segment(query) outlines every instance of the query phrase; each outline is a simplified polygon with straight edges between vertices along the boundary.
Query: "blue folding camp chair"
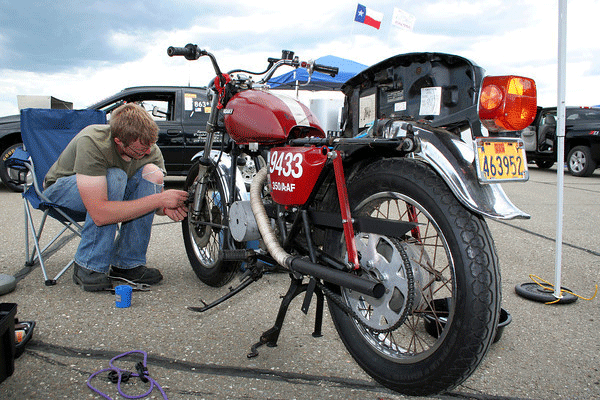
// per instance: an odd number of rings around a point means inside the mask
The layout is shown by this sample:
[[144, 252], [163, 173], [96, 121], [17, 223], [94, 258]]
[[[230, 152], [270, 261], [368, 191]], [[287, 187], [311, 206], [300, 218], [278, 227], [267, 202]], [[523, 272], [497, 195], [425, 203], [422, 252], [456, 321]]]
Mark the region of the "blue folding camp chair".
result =
[[[25, 149], [18, 149], [6, 163], [10, 168], [20, 170], [19, 175], [25, 177], [29, 172], [32, 176], [31, 183], [26, 183], [27, 179], [22, 179], [24, 186], [25, 236], [25, 248], [26, 258], [25, 265], [31, 267], [38, 260], [44, 276], [45, 284], [49, 286], [56, 284], [57, 279], [67, 271], [74, 261], [72, 260], [58, 273], [54, 279], [49, 279], [43, 257], [48, 255], [59, 238], [66, 232], [74, 232], [79, 238], [82, 226], [81, 222], [85, 221], [86, 214], [61, 207], [50, 202], [43, 194], [43, 181], [47, 172], [73, 137], [86, 126], [93, 124], [106, 124], [106, 116], [103, 111], [93, 110], [31, 109], [21, 110], [21, 135]], [[62, 230], [42, 248], [39, 243], [48, 216], [64, 225]], [[32, 208], [44, 211], [37, 231], [35, 227], [32, 212]], [[29, 231], [31, 231], [31, 240], [35, 248], [30, 252], [29, 248], [30, 242]]]

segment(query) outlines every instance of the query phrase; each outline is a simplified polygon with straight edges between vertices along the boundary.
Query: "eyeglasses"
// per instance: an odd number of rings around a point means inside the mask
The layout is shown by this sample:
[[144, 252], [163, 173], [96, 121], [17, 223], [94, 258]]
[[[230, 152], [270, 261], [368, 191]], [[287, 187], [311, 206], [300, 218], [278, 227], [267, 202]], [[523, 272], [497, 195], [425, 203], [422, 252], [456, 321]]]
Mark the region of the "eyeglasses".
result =
[[125, 150], [130, 152], [138, 156], [142, 156], [147, 154], [152, 146], [153, 146], [153, 144], [145, 145], [142, 144], [137, 141], [136, 142], [130, 143], [128, 146], [124, 147]]

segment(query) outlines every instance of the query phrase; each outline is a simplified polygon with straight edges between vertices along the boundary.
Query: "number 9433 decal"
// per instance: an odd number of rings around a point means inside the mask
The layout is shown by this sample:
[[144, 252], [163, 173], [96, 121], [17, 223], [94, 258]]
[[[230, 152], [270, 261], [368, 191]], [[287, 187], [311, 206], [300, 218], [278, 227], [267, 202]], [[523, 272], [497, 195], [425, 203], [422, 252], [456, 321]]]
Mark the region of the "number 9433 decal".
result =
[[271, 150], [269, 160], [269, 171], [273, 197], [276, 202], [287, 205], [301, 205], [306, 202], [327, 159], [327, 149], [314, 146], [309, 147], [285, 147], [275, 148]]

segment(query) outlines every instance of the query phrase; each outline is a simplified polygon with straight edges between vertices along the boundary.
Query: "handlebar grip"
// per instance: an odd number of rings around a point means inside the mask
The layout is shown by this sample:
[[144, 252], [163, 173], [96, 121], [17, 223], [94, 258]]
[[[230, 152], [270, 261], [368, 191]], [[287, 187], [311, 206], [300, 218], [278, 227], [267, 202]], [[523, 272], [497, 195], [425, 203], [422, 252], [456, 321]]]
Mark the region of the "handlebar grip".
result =
[[198, 46], [190, 43], [183, 47], [175, 47], [171, 46], [167, 49], [167, 53], [169, 57], [178, 56], [183, 56], [189, 60], [196, 60], [203, 55], [207, 54], [205, 51], [198, 48]]
[[327, 74], [333, 77], [337, 75], [339, 71], [339, 68], [335, 67], [331, 67], [323, 65], [320, 65], [315, 63], [313, 66], [313, 70], [317, 72], [321, 72], [322, 73]]

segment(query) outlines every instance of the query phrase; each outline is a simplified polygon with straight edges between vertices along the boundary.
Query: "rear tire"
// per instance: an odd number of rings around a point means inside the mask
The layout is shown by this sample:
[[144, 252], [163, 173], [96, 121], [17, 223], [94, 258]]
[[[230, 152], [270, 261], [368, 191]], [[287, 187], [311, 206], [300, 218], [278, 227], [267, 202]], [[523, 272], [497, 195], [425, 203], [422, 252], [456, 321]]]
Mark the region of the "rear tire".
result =
[[[187, 256], [195, 273], [201, 281], [210, 286], [220, 287], [229, 282], [240, 267], [240, 262], [223, 260], [224, 241], [226, 236], [224, 226], [228, 222], [223, 186], [215, 168], [211, 168], [206, 179], [206, 189], [201, 209], [197, 217], [192, 216], [192, 204], [189, 205], [188, 215], [182, 222], [182, 230]], [[184, 189], [190, 193], [193, 199], [193, 192], [198, 188], [196, 184], [199, 167], [199, 163], [195, 163], [190, 169]]]
[[[493, 340], [500, 313], [500, 275], [494, 245], [485, 221], [462, 206], [439, 176], [423, 163], [412, 159], [388, 159], [370, 164], [348, 183], [348, 193], [354, 215], [366, 215], [382, 218], [419, 222], [418, 227], [403, 237], [393, 238], [356, 232], [357, 248], [363, 248], [360, 260], [363, 276], [375, 277], [386, 286], [387, 293], [394, 291], [398, 293], [385, 303], [345, 289], [339, 290], [342, 301], [358, 315], [362, 323], [358, 322], [333, 301], [328, 302], [335, 326], [348, 351], [365, 371], [384, 386], [406, 395], [431, 395], [452, 389], [467, 379], [482, 361]], [[343, 259], [346, 253], [342, 235], [335, 233], [329, 239], [327, 252]], [[425, 327], [428, 322], [436, 332], [432, 336]], [[365, 237], [369, 238], [368, 244], [359, 244]], [[403, 252], [410, 257], [397, 257]]]

